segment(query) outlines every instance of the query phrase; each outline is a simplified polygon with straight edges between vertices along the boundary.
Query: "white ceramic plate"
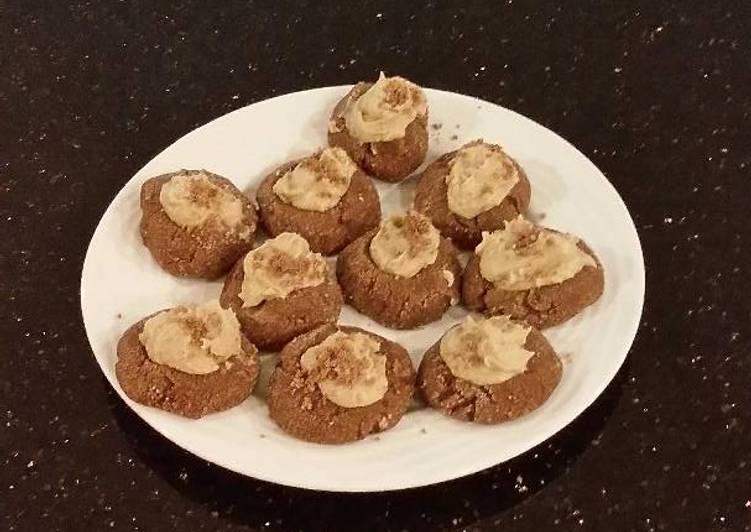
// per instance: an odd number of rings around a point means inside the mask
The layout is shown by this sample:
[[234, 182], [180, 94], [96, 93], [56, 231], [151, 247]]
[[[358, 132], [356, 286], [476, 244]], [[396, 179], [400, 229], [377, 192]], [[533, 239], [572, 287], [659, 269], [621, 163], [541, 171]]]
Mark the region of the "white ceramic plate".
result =
[[[236, 110], [189, 133], [156, 156], [125, 185], [104, 214], [92, 238], [83, 267], [81, 287], [82, 314], [90, 343], [104, 374], [123, 400], [146, 422], [176, 444], [202, 458], [239, 473], [280, 484], [330, 491], [382, 491], [426, 485], [460, 477], [503, 462], [537, 445], [567, 425], [598, 397], [623, 363], [638, 328], [644, 295], [644, 266], [639, 240], [632, 220], [621, 198], [603, 175], [582, 153], [551, 131], [510, 110], [463, 95], [427, 89], [432, 128], [428, 161], [475, 138], [500, 143], [525, 168], [532, 184], [532, 217], [551, 227], [582, 236], [602, 260], [606, 275], [604, 295], [596, 304], [571, 321], [545, 333], [564, 360], [563, 379], [548, 401], [538, 410], [517, 420], [496, 426], [478, 426], [453, 420], [427, 408], [414, 407], [394, 429], [359, 442], [340, 446], [325, 446], [298, 441], [282, 433], [267, 416], [263, 383], [250, 399], [231, 410], [193, 421], [134, 403], [124, 395], [115, 377], [116, 342], [128, 325], [161, 308], [218, 297], [222, 283], [177, 279], [160, 270], [139, 239], [139, 186], [149, 177], [183, 168], [204, 168], [229, 178], [240, 188], [250, 192], [274, 167], [325, 145], [329, 112], [349, 88], [342, 86], [305, 91], [277, 97]], [[417, 366], [424, 350], [467, 314], [461, 307], [453, 307], [441, 321], [410, 332], [383, 328], [346, 306], [340, 322], [366, 328], [406, 346]], [[411, 180], [401, 185], [377, 183], [385, 214], [409, 207], [414, 184]], [[275, 356], [266, 356], [262, 378], [266, 378]]]

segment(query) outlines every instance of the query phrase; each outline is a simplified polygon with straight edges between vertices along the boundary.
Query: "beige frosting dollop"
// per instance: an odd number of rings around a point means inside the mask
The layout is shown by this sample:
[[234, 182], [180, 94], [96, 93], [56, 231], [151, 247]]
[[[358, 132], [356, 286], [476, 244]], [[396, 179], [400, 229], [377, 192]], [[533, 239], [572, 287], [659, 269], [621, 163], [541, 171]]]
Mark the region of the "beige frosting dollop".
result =
[[514, 220], [507, 222], [504, 229], [484, 234], [482, 242], [477, 246], [475, 251], [480, 260], [479, 266], [482, 277], [491, 282], [497, 287], [507, 290], [525, 290], [560, 283], [571, 278], [586, 266], [598, 267], [593, 257], [578, 247], [579, 240], [575, 237], [535, 226], [520, 216]]
[[343, 149], [335, 147], [324, 149], [318, 154], [303, 160], [292, 169], [277, 180], [273, 187], [273, 191], [279, 199], [286, 203], [303, 210], [323, 212], [336, 206], [349, 188], [352, 175], [358, 170], [356, 165]]
[[300, 360], [301, 367], [312, 376], [324, 396], [337, 405], [347, 408], [352, 408], [370, 405], [383, 398], [388, 388], [388, 381], [386, 375], [386, 356], [379, 353], [381, 343], [371, 336], [361, 333], [345, 333], [338, 330], [319, 344], [310, 348], [303, 353]]
[[454, 213], [464, 218], [470, 219], [501, 204], [519, 180], [519, 173], [512, 161], [502, 150], [484, 143], [476, 143], [462, 147], [449, 162], [449, 172], [446, 178], [448, 207]]
[[231, 193], [211, 181], [206, 173], [180, 174], [174, 176], [161, 187], [159, 198], [162, 208], [170, 219], [176, 224], [184, 228], [189, 229], [204, 225], [212, 221], [218, 222], [228, 228], [233, 229], [243, 222], [243, 205], [241, 200]]
[[357, 99], [349, 102], [343, 114], [347, 128], [351, 135], [362, 143], [388, 141], [405, 137], [407, 126], [419, 116], [427, 114], [427, 102], [423, 92], [417, 85], [401, 77], [387, 77], [381, 72], [378, 81]]
[[165, 365], [189, 374], [207, 374], [215, 371], [229, 358], [242, 352], [241, 343], [240, 325], [233, 311], [221, 307], [218, 302], [212, 302], [195, 306], [182, 306], [161, 312], [146, 320], [139, 338], [146, 351], [148, 357], [155, 363]]
[[327, 265], [324, 258], [318, 253], [311, 252], [308, 242], [298, 234], [285, 232], [270, 240], [248, 253], [243, 260], [244, 274], [240, 294], [244, 307], [253, 307], [266, 300], [287, 297], [291, 292], [304, 288], [317, 286], [325, 281], [327, 273]]
[[388, 273], [407, 278], [412, 277], [426, 266], [434, 263], [437, 257], [440, 241], [440, 233], [425, 216], [415, 212], [411, 212], [405, 215], [398, 215], [388, 218], [382, 222], [379, 230], [371, 241], [369, 249], [371, 258], [380, 269]]
[[440, 344], [440, 355], [454, 376], [479, 385], [488, 385], [502, 383], [525, 371], [528, 361], [535, 353], [524, 348], [530, 329], [511, 321], [505, 316], [475, 319], [470, 315], [462, 323], [449, 330], [442, 338]]

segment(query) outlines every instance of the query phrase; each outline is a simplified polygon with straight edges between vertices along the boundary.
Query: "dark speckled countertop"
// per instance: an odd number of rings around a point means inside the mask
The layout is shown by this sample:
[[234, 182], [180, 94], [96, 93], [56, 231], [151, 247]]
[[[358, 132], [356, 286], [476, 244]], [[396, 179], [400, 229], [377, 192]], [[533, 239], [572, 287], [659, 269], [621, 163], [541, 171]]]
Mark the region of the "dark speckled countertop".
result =
[[[24, 2], [0, 2], [0, 341], [0, 529], [9, 531], [164, 530], [298, 531], [349, 530], [520, 530], [670, 531], [751, 530], [751, 338], [749, 196], [751, 189], [751, 6], [747, 1], [533, 2], [519, 0], [456, 3], [363, 2], [327, 7], [321, 2], [179, 2], [180, 8], [154, 8], [155, 2]], [[186, 454], [147, 427], [119, 399], [103, 378], [87, 344], [79, 312], [79, 279], [85, 248], [98, 220], [119, 188], [158, 151], [195, 127], [229, 111], [276, 94], [373, 77], [379, 68], [406, 74], [424, 85], [466, 93], [505, 105], [544, 124], [573, 142], [607, 174], [629, 205], [642, 239], [647, 265], [647, 301], [639, 334], [625, 366], [601, 398], [565, 431], [517, 459], [471, 477], [433, 487], [398, 493], [346, 496], [300, 491], [243, 478]]]

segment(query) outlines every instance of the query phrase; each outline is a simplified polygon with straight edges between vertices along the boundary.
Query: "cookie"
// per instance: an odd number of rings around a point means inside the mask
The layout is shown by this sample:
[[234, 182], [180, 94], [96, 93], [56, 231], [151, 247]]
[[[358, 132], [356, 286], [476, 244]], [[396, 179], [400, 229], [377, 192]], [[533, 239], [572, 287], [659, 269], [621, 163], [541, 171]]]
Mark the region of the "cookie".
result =
[[326, 323], [335, 322], [338, 318], [343, 302], [342, 295], [333, 273], [321, 255], [310, 251], [307, 241], [295, 233], [283, 233], [251, 251], [235, 265], [226, 278], [220, 299], [222, 306], [235, 312], [245, 335], [260, 349], [276, 351], [296, 336]]
[[357, 164], [369, 174], [386, 181], [399, 182], [418, 168], [425, 158], [428, 145], [428, 110], [425, 95], [418, 86], [401, 77], [385, 77], [382, 72], [376, 83], [360, 82], [337, 104], [330, 118], [328, 137], [330, 145], [343, 148]]
[[252, 248], [257, 222], [255, 210], [250, 200], [227, 179], [204, 170], [182, 170], [148, 179], [141, 187], [140, 201], [142, 213], [140, 231], [143, 242], [161, 268], [174, 276], [214, 279], [224, 275], [240, 257]]
[[302, 235], [309, 243], [312, 251], [328, 255], [335, 254], [360, 235], [377, 226], [381, 218], [381, 209], [378, 195], [369, 177], [339, 148], [327, 148], [307, 158], [285, 164], [264, 179], [257, 192], [257, 200], [262, 225], [270, 235], [275, 236], [285, 232], [292, 232]]
[[401, 329], [413, 328], [439, 319], [452, 304], [458, 301], [460, 292], [460, 268], [454, 247], [448, 239], [443, 238], [424, 216], [417, 213], [395, 216], [384, 221], [379, 229], [370, 231], [346, 247], [340, 254], [337, 261], [337, 276], [346, 301], [360, 312], [386, 326]]
[[506, 223], [505, 229], [487, 234], [466, 265], [462, 278], [462, 295], [464, 303], [471, 309], [491, 315], [504, 314], [542, 329], [565, 322], [599, 299], [604, 290], [604, 273], [601, 264], [591, 249], [578, 238], [534, 225], [521, 218]]
[[407, 352], [397, 344], [363, 329], [329, 324], [295, 338], [280, 352], [280, 359], [270, 379], [267, 398], [270, 416], [284, 431], [297, 438], [317, 443], [336, 444], [359, 440], [371, 434], [386, 430], [396, 425], [408, 408], [414, 389], [415, 373]]
[[256, 347], [242, 335], [234, 314], [214, 303], [193, 307], [179, 307], [159, 312], [134, 324], [120, 338], [117, 347], [116, 377], [126, 395], [136, 402], [191, 418], [199, 418], [207, 414], [222, 411], [240, 404], [252, 393], [259, 371], [259, 361]]
[[414, 208], [428, 217], [444, 236], [449, 237], [458, 248], [471, 249], [481, 242], [483, 232], [502, 228], [505, 221], [513, 219], [527, 210], [530, 202], [531, 190], [529, 181], [523, 169], [497, 145], [478, 140], [465, 144], [462, 148], [445, 154], [433, 162], [423, 171], [418, 180], [415, 193]]
[[513, 419], [535, 410], [547, 400], [561, 379], [563, 365], [545, 337], [537, 330], [527, 325], [513, 322], [504, 316], [476, 320], [471, 317], [447, 332], [442, 339], [430, 348], [424, 355], [419, 368], [417, 382], [422, 396], [429, 405], [445, 414], [461, 420], [484, 424], [495, 424]]

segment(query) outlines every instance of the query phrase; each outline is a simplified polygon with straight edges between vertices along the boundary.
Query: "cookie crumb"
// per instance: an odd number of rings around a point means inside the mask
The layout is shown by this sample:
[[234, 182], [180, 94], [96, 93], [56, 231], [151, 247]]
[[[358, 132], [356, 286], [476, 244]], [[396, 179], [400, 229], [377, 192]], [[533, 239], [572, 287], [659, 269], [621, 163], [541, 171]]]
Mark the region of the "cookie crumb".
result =
[[459, 124], [455, 124], [455, 129], [460, 129], [461, 125]]
[[454, 141], [458, 140], [458, 135], [456, 134], [452, 134], [450, 138], [453, 142]]
[[260, 433], [259, 436], [259, 438], [266, 438], [266, 435], [262, 433]]
[[121, 313], [117, 313], [116, 315], [117, 319], [122, 319], [122, 315]]
[[302, 388], [305, 384], [305, 380], [302, 374], [303, 373], [299, 371], [295, 373], [295, 374], [290, 383], [291, 388], [294, 390], [298, 390]]
[[427, 432], [426, 427], [425, 429], [424, 427], [420, 429], [420, 433], [423, 434], [427, 434]]
[[441, 123], [433, 123], [432, 125], [431, 123], [431, 128], [435, 131], [436, 131], [440, 130], [443, 126], [443, 124]]

